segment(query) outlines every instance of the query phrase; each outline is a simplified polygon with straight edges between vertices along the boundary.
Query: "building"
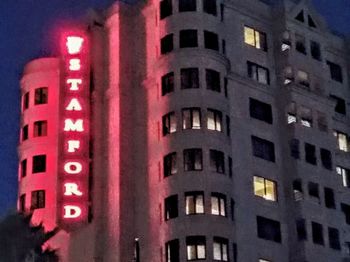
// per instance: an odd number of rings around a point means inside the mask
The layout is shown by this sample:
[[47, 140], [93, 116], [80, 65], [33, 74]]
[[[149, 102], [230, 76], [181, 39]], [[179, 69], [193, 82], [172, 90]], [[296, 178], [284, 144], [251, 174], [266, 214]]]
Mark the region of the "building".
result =
[[63, 261], [120, 261], [175, 262], [188, 260], [246, 262], [323, 262], [350, 261], [350, 227], [349, 86], [349, 53], [346, 40], [330, 31], [324, 21], [307, 0], [296, 1], [286, 0], [273, 5], [260, 0], [149, 0], [133, 5], [117, 2], [106, 12], [90, 12], [88, 23], [62, 30], [61, 54], [51, 58], [42, 58], [29, 62], [25, 68], [21, 82], [22, 104], [18, 209], [23, 212], [34, 212], [33, 223], [43, 221], [46, 228], [61, 227], [61, 233], [48, 244], [58, 249]]

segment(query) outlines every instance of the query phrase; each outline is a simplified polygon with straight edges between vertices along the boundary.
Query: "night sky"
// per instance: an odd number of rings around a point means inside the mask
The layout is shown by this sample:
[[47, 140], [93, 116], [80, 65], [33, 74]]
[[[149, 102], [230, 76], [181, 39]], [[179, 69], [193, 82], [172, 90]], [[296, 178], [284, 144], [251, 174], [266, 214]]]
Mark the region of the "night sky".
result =
[[[113, 0], [5, 0], [0, 0], [0, 56], [2, 60], [0, 64], [1, 93], [0, 98], [0, 191], [0, 217], [7, 213], [9, 209], [14, 209], [16, 204], [17, 180], [17, 147], [19, 131], [20, 99], [19, 98], [19, 81], [24, 64], [34, 58], [42, 56], [49, 55], [51, 50], [55, 49], [54, 33], [56, 28], [64, 21], [68, 20], [81, 19], [89, 8], [106, 8], [115, 1]], [[327, 20], [331, 29], [350, 36], [350, 0], [313, 0], [316, 8]]]

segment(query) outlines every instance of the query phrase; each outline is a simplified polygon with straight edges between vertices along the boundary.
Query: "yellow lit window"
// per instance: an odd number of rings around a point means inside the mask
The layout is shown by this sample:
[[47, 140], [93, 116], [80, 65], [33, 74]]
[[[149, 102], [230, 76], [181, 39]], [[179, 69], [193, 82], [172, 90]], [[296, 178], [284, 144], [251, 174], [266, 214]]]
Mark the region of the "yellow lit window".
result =
[[246, 44], [253, 46], [258, 49], [261, 49], [265, 51], [267, 50], [266, 34], [253, 29], [254, 28], [252, 28], [245, 26], [244, 29], [244, 40]]
[[255, 33], [254, 29], [247, 27], [244, 28], [245, 43], [251, 45], [251, 46], [255, 46]]
[[277, 200], [276, 183], [273, 181], [266, 179], [262, 177], [254, 176], [254, 193], [255, 195], [263, 198], [270, 201], [275, 201]]

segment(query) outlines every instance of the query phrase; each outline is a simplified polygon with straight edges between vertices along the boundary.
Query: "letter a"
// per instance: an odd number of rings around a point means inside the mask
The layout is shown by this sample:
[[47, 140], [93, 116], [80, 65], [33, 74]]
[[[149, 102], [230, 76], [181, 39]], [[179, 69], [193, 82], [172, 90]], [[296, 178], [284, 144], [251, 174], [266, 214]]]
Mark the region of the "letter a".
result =
[[82, 108], [78, 100], [79, 99], [74, 98], [73, 97], [66, 108], [66, 110], [71, 111], [81, 111], [82, 109]]

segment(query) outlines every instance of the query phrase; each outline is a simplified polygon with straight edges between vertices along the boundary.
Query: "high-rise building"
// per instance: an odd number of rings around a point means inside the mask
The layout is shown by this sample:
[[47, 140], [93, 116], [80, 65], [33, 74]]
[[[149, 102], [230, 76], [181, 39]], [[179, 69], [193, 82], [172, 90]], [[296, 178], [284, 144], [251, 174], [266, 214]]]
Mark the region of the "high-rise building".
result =
[[273, 4], [257, 0], [150, 0], [131, 5], [119, 1], [105, 12], [90, 12], [88, 23], [63, 29], [61, 40], [57, 44], [62, 52], [54, 57], [33, 60], [25, 67], [21, 83], [22, 104], [18, 209], [24, 213], [33, 212], [33, 223], [43, 222], [47, 230], [59, 227], [60, 231], [47, 245], [57, 249], [62, 261], [117, 261], [168, 262], [191, 261], [272, 262], [323, 262], [350, 261], [350, 193], [349, 54], [345, 38], [331, 32], [323, 19], [307, 0], [298, 1], [284, 0]]

